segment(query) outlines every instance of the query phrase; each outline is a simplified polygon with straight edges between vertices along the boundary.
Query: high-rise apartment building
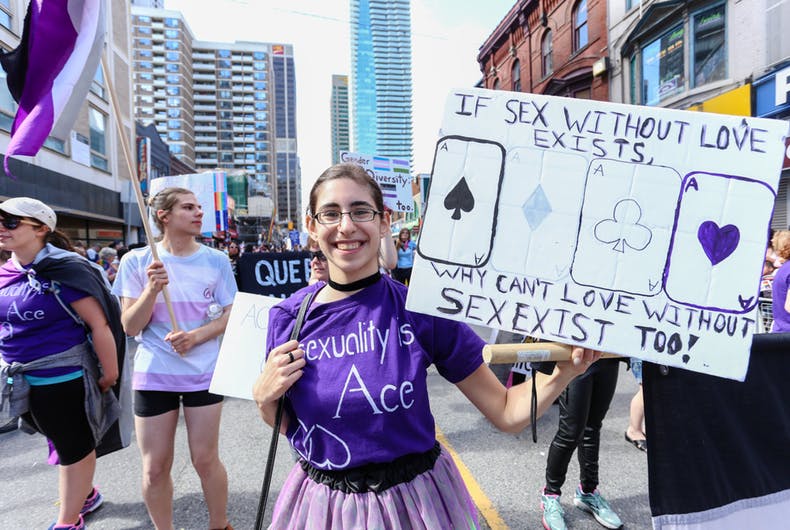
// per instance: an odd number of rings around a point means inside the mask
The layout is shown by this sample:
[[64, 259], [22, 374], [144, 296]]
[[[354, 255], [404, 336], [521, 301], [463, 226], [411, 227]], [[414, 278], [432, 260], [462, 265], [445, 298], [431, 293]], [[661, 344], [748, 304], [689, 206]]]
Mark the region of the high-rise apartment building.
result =
[[277, 194], [275, 200], [276, 214], [277, 220], [292, 221], [296, 226], [300, 225], [304, 217], [301, 207], [301, 172], [297, 152], [296, 123], [296, 86], [293, 53], [292, 46], [273, 44], [271, 48], [271, 68], [273, 72], [272, 88], [275, 109], [274, 116], [274, 125], [276, 152], [276, 168]]
[[351, 42], [353, 141], [354, 151], [412, 160], [412, 116], [411, 45], [410, 0], [351, 0]]
[[299, 196], [300, 178], [297, 152], [295, 110], [295, 82], [292, 47], [288, 45], [252, 42], [223, 43], [196, 40], [181, 12], [132, 6], [133, 72], [135, 115], [142, 123], [152, 123], [178, 159], [199, 169], [245, 170], [251, 177], [250, 193], [266, 195], [276, 201], [278, 220], [299, 220], [301, 206]]
[[339, 153], [343, 151], [350, 151], [349, 110], [348, 87], [348, 76], [344, 75], [332, 75], [332, 84], [330, 108], [331, 120], [331, 137], [332, 163], [337, 165], [340, 161]]

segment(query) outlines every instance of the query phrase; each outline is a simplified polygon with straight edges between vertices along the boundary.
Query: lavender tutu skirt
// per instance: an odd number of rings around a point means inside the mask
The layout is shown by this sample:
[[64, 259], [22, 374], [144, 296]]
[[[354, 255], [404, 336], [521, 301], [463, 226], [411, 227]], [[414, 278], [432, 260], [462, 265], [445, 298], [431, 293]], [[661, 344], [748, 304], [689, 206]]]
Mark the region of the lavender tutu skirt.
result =
[[322, 530], [333, 529], [400, 530], [479, 529], [477, 510], [451, 457], [443, 450], [438, 457], [432, 469], [420, 474], [409, 482], [398, 484], [380, 493], [346, 493], [312, 481], [298, 463], [292, 469], [277, 499], [270, 529], [275, 530]]

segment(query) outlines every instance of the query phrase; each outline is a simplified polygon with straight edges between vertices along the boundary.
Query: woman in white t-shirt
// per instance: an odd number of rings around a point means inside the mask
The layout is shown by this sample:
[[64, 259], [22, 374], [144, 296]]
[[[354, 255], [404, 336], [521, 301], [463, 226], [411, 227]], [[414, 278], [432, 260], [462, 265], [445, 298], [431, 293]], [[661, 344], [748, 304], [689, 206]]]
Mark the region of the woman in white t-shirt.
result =
[[[143, 464], [142, 492], [147, 509], [156, 529], [173, 529], [173, 485], [170, 473], [173, 460], [175, 435], [181, 402], [183, 403], [191, 460], [200, 478], [209, 515], [209, 528], [230, 528], [227, 518], [227, 473], [219, 458], [218, 443], [222, 396], [211, 394], [208, 390], [219, 350], [220, 336], [225, 330], [236, 286], [227, 255], [196, 242], [201, 230], [203, 213], [195, 195], [185, 188], [166, 188], [149, 201], [154, 214], [154, 221], [163, 236], [157, 247], [159, 261], [153, 260], [150, 246], [130, 251], [123, 257], [112, 291], [122, 298], [122, 324], [128, 335], [139, 336], [133, 376], [135, 395], [135, 427]], [[167, 285], [178, 330], [173, 330], [170, 313], [161, 291]]]

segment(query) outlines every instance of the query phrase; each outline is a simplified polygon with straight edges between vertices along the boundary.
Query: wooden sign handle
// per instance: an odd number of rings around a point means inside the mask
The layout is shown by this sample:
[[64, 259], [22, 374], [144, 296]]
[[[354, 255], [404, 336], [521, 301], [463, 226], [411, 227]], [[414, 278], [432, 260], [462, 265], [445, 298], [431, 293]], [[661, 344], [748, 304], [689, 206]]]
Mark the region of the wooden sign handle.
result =
[[[495, 344], [488, 344], [483, 347], [483, 360], [489, 364], [510, 364], [524, 362], [559, 361], [566, 361], [571, 359], [572, 347], [564, 344], [549, 342], [537, 343]], [[603, 353], [602, 358], [620, 357], [619, 355], [608, 353]]]

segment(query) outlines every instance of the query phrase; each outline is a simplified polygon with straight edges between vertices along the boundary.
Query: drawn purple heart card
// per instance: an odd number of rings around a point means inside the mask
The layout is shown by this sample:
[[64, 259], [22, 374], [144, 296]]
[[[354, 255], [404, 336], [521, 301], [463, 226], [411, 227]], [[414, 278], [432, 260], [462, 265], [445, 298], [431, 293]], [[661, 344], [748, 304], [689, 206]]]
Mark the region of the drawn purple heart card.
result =
[[[734, 313], [747, 313], [755, 307], [765, 249], [765, 235], [775, 199], [774, 191], [764, 183], [745, 177], [699, 172], [686, 174], [683, 181], [665, 276], [665, 291], [673, 301], [698, 308]], [[744, 208], [742, 199], [748, 199], [750, 208]]]
[[740, 239], [740, 232], [737, 226], [731, 224], [721, 227], [714, 221], [709, 220], [702, 223], [698, 230], [698, 239], [704, 251], [712, 265], [716, 265], [730, 256], [735, 250]]

